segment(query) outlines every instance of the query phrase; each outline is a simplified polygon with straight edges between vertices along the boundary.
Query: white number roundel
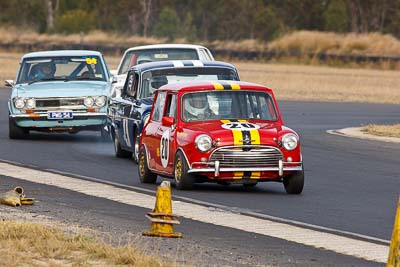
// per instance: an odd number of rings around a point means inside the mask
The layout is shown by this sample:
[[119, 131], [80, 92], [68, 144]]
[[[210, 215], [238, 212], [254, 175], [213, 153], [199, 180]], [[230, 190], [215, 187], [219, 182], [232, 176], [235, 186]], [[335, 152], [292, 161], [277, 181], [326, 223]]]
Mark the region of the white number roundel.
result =
[[168, 130], [166, 130], [163, 134], [161, 138], [160, 145], [160, 154], [162, 166], [165, 168], [168, 166], [169, 152], [169, 141], [170, 131]]
[[259, 129], [260, 127], [261, 126], [248, 122], [231, 122], [223, 124], [220, 126], [225, 129], [232, 130], [248, 130]]

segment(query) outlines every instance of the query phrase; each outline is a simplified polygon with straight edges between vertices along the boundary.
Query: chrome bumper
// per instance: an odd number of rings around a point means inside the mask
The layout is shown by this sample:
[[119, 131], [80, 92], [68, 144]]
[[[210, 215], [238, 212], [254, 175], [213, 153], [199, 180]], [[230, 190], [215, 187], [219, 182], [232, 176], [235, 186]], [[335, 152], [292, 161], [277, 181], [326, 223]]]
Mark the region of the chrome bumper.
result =
[[[284, 171], [302, 171], [302, 162], [284, 162], [280, 159], [277, 167], [239, 167], [241, 168], [233, 167], [220, 167], [220, 161], [210, 162], [196, 162], [192, 163], [192, 167], [188, 171], [188, 173], [211, 172], [214, 172], [214, 177], [219, 177], [221, 172], [243, 172], [250, 171], [248, 172], [271, 171], [278, 171], [279, 176], [283, 176]], [[193, 165], [203, 165], [213, 165], [212, 167], [200, 168], [193, 168]], [[287, 164], [293, 165], [297, 164], [300, 166], [283, 166]]]

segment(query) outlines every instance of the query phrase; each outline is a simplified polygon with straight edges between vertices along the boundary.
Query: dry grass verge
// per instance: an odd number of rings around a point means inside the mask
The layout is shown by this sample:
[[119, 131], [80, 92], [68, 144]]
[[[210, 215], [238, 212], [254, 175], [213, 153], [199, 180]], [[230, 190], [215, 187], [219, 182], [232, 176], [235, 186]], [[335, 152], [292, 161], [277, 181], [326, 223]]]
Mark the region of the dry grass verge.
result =
[[400, 138], [400, 124], [388, 125], [376, 125], [372, 124], [364, 127], [364, 128], [362, 131], [372, 135], [390, 137], [395, 137]]
[[127, 35], [97, 31], [93, 31], [85, 34], [71, 34], [67, 35], [63, 34], [40, 34], [30, 29], [23, 29], [12, 27], [0, 28], [1, 43], [24, 44], [46, 43], [49, 44], [83, 44], [113, 45], [118, 45], [125, 46], [151, 44], [164, 43], [167, 41], [162, 38], [145, 37], [132, 35]]
[[[229, 49], [235, 51], [264, 51], [265, 49], [277, 51], [285, 53], [298, 52], [303, 54], [312, 53], [328, 53], [337, 54], [395, 56], [400, 56], [400, 41], [391, 35], [378, 33], [368, 33], [364, 34], [309, 31], [297, 31], [286, 34], [270, 43], [253, 39], [244, 40], [226, 41], [217, 40], [212, 42], [203, 42], [203, 44], [217, 49]], [[94, 44], [110, 46], [116, 45], [123, 46], [135, 46], [139, 45], [163, 43], [167, 42], [166, 38], [145, 37], [126, 34], [97, 31], [93, 31], [85, 34], [40, 34], [31, 29], [27, 29], [17, 28], [12, 26], [8, 27], [0, 27], [1, 43], [20, 44], [33, 44], [37, 43], [58, 44]], [[174, 41], [177, 43], [185, 43], [189, 42], [183, 38]]]
[[19, 61], [22, 55], [23, 54], [16, 53], [12, 53], [0, 52], [0, 87], [3, 87], [5, 79], [15, 79], [17, 70], [18, 69]]
[[68, 235], [59, 229], [47, 227], [39, 224], [5, 220], [0, 222], [0, 239], [1, 265], [4, 266], [114, 266], [118, 265], [139, 266], [171, 266], [171, 263], [164, 263], [137, 250], [131, 246], [113, 247], [93, 238], [82, 235]]
[[400, 41], [391, 35], [376, 33], [359, 34], [353, 33], [342, 34], [338, 33], [328, 32], [298, 31], [283, 36], [280, 38], [268, 44], [268, 49], [273, 50], [282, 51], [287, 53], [296, 51], [302, 54], [313, 53], [326, 53], [348, 55], [368, 55], [391, 56], [400, 56]]
[[349, 69], [326, 67], [322, 67], [299, 65], [269, 64], [246, 62], [234, 62], [238, 69], [242, 80], [259, 83], [267, 86], [273, 89], [278, 99], [283, 100], [320, 101], [351, 102], [400, 104], [400, 95], [398, 92], [398, 85], [400, 82], [400, 74], [396, 71], [371, 70], [361, 69]]

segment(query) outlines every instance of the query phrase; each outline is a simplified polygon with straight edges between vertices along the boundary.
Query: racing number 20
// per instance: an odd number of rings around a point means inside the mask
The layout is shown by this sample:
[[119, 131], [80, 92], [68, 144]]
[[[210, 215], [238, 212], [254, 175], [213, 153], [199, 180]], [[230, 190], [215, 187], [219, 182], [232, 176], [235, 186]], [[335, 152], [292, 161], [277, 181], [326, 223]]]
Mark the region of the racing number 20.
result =
[[256, 128], [253, 124], [249, 123], [240, 123], [232, 122], [229, 124], [229, 128], [232, 129], [244, 129], [242, 128], [249, 129], [254, 129]]
[[167, 160], [168, 158], [168, 138], [167, 138], [163, 136], [161, 139], [161, 159], [163, 160]]
[[162, 166], [165, 168], [168, 166], [169, 152], [169, 138], [170, 134], [169, 130], [166, 130], [163, 134], [160, 141], [160, 153]]
[[243, 130], [247, 131], [259, 129], [259, 125], [248, 122], [228, 122], [228, 123], [221, 124], [222, 128], [229, 130], [239, 130], [243, 131]]

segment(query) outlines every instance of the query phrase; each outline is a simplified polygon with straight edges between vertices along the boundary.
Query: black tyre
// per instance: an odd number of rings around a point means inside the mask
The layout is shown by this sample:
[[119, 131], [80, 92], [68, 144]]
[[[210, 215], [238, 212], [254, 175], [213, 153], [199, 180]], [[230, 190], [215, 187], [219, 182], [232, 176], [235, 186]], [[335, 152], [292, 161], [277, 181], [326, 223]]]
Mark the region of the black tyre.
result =
[[142, 183], [156, 183], [157, 177], [157, 175], [149, 170], [147, 160], [147, 155], [146, 151], [144, 147], [142, 147], [139, 153], [138, 171], [141, 184]]
[[194, 176], [188, 173], [189, 168], [185, 159], [182, 152], [178, 151], [175, 157], [174, 166], [174, 176], [175, 180], [176, 188], [182, 190], [189, 190], [193, 188], [194, 183], [195, 179]]
[[134, 161], [137, 163], [139, 162], [139, 150], [140, 136], [137, 129], [135, 129], [134, 136], [135, 136], [135, 140], [133, 156]]
[[121, 158], [128, 158], [132, 157], [132, 152], [122, 149], [118, 138], [115, 132], [114, 132], [112, 136], [113, 136], [113, 140], [115, 153], [116, 157]]
[[304, 167], [301, 171], [297, 171], [285, 177], [284, 176], [283, 182], [285, 189], [288, 194], [301, 194], [303, 190], [304, 184]]
[[29, 130], [27, 129], [25, 129], [16, 125], [16, 123], [9, 118], [9, 138], [12, 139], [22, 139], [26, 137], [29, 133]]

